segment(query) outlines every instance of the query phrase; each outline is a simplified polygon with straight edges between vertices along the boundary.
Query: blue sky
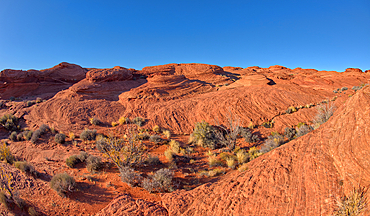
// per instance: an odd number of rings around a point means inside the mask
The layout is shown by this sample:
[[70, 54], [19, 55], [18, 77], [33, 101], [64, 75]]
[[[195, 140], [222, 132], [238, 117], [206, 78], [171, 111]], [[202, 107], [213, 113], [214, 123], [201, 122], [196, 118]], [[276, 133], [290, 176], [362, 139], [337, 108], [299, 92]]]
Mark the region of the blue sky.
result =
[[298, 67], [342, 71], [349, 67], [356, 67], [365, 70], [370, 69], [370, 0], [320, 0], [288, 0], [220, 1], [194, 0], [142, 1], [138, 0], [124, 1], [64, 0], [0, 0], [0, 70], [7, 68], [20, 69], [42, 69], [51, 67], [61, 62], [70, 62], [86, 67], [107, 68], [118, 66], [139, 69], [146, 66], [174, 63], [204, 63], [222, 66], [234, 66], [245, 67], [254, 66], [267, 67], [278, 64], [292, 68]]

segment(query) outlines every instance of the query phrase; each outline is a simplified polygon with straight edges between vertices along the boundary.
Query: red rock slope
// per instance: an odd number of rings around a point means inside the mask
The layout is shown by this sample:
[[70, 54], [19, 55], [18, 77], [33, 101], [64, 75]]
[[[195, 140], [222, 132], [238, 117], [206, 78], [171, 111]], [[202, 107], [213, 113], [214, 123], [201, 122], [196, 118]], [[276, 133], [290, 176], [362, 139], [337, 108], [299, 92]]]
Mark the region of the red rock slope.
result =
[[173, 193], [163, 195], [162, 200], [170, 215], [331, 215], [335, 207], [335, 200], [343, 194], [347, 194], [356, 185], [369, 185], [370, 181], [370, 135], [370, 89], [367, 87], [351, 98], [337, 110], [332, 118], [318, 129], [306, 135], [268, 153], [250, 162], [248, 170], [241, 173], [237, 171], [230, 173], [221, 180], [215, 183], [210, 183], [201, 186], [191, 191], [177, 191]]

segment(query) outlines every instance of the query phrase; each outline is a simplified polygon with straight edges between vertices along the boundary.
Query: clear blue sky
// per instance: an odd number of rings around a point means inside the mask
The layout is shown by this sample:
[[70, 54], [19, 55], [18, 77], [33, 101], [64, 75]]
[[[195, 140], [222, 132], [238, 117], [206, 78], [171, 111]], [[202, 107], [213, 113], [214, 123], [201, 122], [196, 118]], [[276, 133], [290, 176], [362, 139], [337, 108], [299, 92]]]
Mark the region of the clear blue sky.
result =
[[370, 0], [253, 0], [227, 1], [187, 0], [149, 1], [132, 0], [128, 1], [62, 0], [0, 0], [0, 70], [7, 68], [20, 69], [44, 69], [65, 61], [86, 67], [109, 68], [117, 65], [137, 69], [147, 66], [171, 63], [205, 63], [223, 66], [237, 66], [244, 67], [255, 66], [266, 67], [277, 64], [292, 68], [296, 67], [343, 71], [349, 67], [357, 67], [363, 70], [370, 69]]

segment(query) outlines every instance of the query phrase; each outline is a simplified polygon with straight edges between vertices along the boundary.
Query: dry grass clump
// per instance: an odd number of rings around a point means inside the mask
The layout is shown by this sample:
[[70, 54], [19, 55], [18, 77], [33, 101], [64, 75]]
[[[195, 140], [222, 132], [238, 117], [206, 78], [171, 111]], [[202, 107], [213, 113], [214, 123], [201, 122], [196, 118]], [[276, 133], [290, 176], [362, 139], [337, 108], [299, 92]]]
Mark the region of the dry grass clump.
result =
[[119, 123], [117, 122], [113, 122], [111, 123], [112, 127], [115, 127], [119, 125]]
[[334, 215], [339, 216], [360, 215], [364, 212], [363, 211], [367, 208], [368, 201], [366, 197], [368, 189], [363, 188], [365, 187], [360, 187], [358, 188], [354, 188], [350, 193], [348, 196], [345, 196], [341, 199], [337, 200], [337, 208], [334, 212]]
[[5, 161], [6, 163], [13, 164], [13, 163], [15, 159], [11, 152], [10, 153], [10, 149], [7, 146], [5, 142], [2, 142], [2, 144], [0, 144], [0, 159], [1, 161]]
[[243, 150], [239, 150], [236, 154], [236, 157], [239, 164], [243, 164], [248, 162], [249, 158], [249, 156], [247, 152], [244, 151], [246, 150], [241, 149]]
[[242, 172], [248, 170], [248, 165], [249, 164], [245, 163], [241, 165], [238, 169], [239, 172]]
[[168, 130], [163, 130], [163, 135], [168, 139], [172, 138], [171, 137], [171, 132]]
[[214, 155], [212, 155], [208, 157], [208, 163], [210, 167], [218, 166], [222, 166], [222, 162]]
[[250, 160], [252, 160], [264, 154], [260, 152], [256, 147], [251, 147], [253, 148], [250, 148], [248, 152]]
[[174, 158], [173, 157], [174, 153], [169, 147], [164, 153], [165, 156], [169, 162], [172, 162]]
[[218, 168], [208, 171], [208, 176], [211, 177], [217, 176], [223, 174], [227, 173], [226, 172], [225, 169], [221, 168]]
[[313, 121], [314, 125], [314, 129], [316, 129], [322, 124], [328, 121], [328, 120], [333, 114], [336, 108], [333, 103], [328, 103], [326, 104], [322, 104], [316, 108], [318, 112]]
[[262, 146], [260, 152], [262, 153], [266, 153], [278, 147], [284, 143], [284, 137], [280, 135], [281, 134], [275, 132], [275, 133], [271, 134], [273, 135], [268, 136], [268, 138]]
[[58, 194], [58, 195], [63, 196], [68, 192], [72, 192], [73, 188], [75, 187], [76, 183], [73, 177], [72, 177], [66, 173], [61, 173], [56, 175], [51, 179], [50, 183], [50, 187], [55, 190]]
[[121, 125], [130, 123], [130, 119], [127, 117], [120, 117], [118, 123]]
[[156, 143], [154, 144], [158, 144], [162, 142], [163, 141], [161, 137], [158, 135], [151, 135], [149, 139], [150, 141]]
[[73, 132], [69, 132], [68, 136], [73, 142], [76, 137], [74, 133]]
[[171, 140], [169, 143], [171, 151], [177, 154], [180, 153], [180, 144], [179, 142], [175, 140]]
[[152, 132], [159, 133], [160, 133], [161, 129], [158, 125], [155, 125], [152, 130], [154, 131]]
[[235, 159], [230, 157], [231, 158], [227, 158], [226, 161], [226, 165], [231, 169], [235, 169], [236, 163]]

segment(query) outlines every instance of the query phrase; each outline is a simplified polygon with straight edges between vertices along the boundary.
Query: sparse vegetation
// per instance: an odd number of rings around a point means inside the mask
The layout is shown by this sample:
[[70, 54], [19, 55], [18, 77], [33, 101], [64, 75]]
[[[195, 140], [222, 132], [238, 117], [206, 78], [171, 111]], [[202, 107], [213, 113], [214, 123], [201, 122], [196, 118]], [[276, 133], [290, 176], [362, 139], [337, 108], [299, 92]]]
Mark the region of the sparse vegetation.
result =
[[30, 175], [34, 175], [34, 176], [36, 175], [36, 171], [34, 167], [29, 163], [25, 161], [18, 161], [14, 163], [14, 166], [18, 169], [22, 171], [22, 172]]
[[17, 133], [18, 132], [14, 131], [10, 134], [9, 139], [12, 141], [18, 141]]
[[60, 196], [65, 196], [67, 192], [72, 192], [72, 191], [74, 188], [76, 183], [75, 182], [74, 178], [69, 175], [66, 173], [61, 173], [54, 176], [53, 177], [50, 182], [50, 184], [51, 188], [55, 190]]
[[155, 125], [152, 130], [154, 131], [152, 132], [159, 133], [160, 133], [161, 129], [158, 125]]
[[236, 163], [235, 159], [230, 157], [226, 159], [226, 165], [231, 169], [235, 169]]
[[161, 162], [158, 156], [149, 155], [145, 162], [146, 164], [151, 165], [157, 165], [161, 164]]
[[115, 127], [119, 125], [119, 123], [117, 122], [113, 122], [111, 123], [112, 127]]
[[367, 193], [368, 189], [366, 189], [363, 187], [358, 187], [360, 188], [355, 188], [351, 191], [349, 195], [337, 200], [337, 208], [334, 212], [334, 216], [344, 216], [357, 215], [361, 215], [367, 207], [368, 203], [367, 197]]
[[211, 167], [218, 166], [222, 166], [222, 162], [214, 155], [212, 155], [208, 157], [208, 165]]
[[177, 154], [180, 153], [180, 143], [175, 140], [171, 140], [169, 143], [172, 153], [173, 152]]
[[2, 125], [6, 130], [11, 131], [16, 131], [20, 129], [20, 126], [18, 124], [19, 119], [13, 115], [11, 114], [4, 114], [0, 119], [0, 125]]
[[135, 117], [132, 121], [132, 123], [136, 124], [139, 128], [140, 126], [141, 128], [142, 124], [143, 126], [146, 120], [144, 118], [140, 117]]
[[122, 181], [126, 183], [132, 187], [135, 186], [139, 185], [142, 178], [140, 175], [141, 174], [136, 173], [135, 170], [129, 167], [122, 167], [120, 170], [120, 174]]
[[34, 131], [30, 140], [33, 144], [35, 144], [37, 140], [38, 140], [41, 135], [41, 133], [40, 129], [36, 129], [38, 130]]
[[229, 110], [229, 114], [227, 116], [227, 125], [226, 127], [217, 122], [217, 126], [218, 130], [215, 130], [215, 135], [221, 145], [226, 147], [231, 151], [233, 151], [236, 145], [237, 139], [242, 130], [240, 125], [241, 125], [240, 119], [237, 117], [233, 117], [230, 110]]
[[195, 127], [192, 134], [190, 136], [189, 142], [192, 143], [194, 143], [200, 146], [209, 148], [214, 149], [218, 147], [215, 133], [215, 129], [206, 122], [204, 121], [200, 122], [195, 123]]
[[266, 128], [272, 128], [273, 126], [274, 125], [270, 122], [263, 122], [261, 126], [265, 127]]
[[286, 110], [287, 115], [288, 114], [290, 114], [297, 111], [296, 107], [292, 106], [290, 107]]
[[237, 160], [239, 164], [243, 164], [247, 162], [248, 162], [249, 158], [249, 155], [244, 151], [246, 150], [241, 150], [236, 153]]
[[297, 128], [295, 137], [300, 137], [305, 135], [310, 132], [314, 129], [313, 127], [305, 124], [302, 125], [298, 127], [297, 125]]
[[101, 121], [97, 118], [90, 118], [89, 120], [91, 124], [96, 126], [101, 124]]
[[66, 135], [62, 133], [59, 133], [55, 135], [55, 142], [60, 143], [58, 144], [62, 144], [65, 143]]
[[7, 146], [5, 142], [2, 142], [2, 144], [0, 144], [0, 159], [1, 161], [5, 161], [6, 163], [13, 164], [15, 158], [14, 157]]
[[91, 173], [94, 173], [102, 167], [103, 163], [102, 163], [100, 158], [95, 156], [91, 156], [93, 155], [89, 156], [86, 160], [86, 166], [87, 170]]
[[162, 142], [163, 141], [161, 137], [158, 135], [151, 135], [149, 139], [150, 141], [156, 143], [154, 144], [158, 144]]
[[250, 148], [248, 152], [250, 160], [252, 160], [264, 154], [260, 152], [256, 147], [251, 147], [253, 148]]
[[171, 132], [168, 130], [163, 130], [163, 135], [168, 139], [172, 138], [171, 137]]
[[89, 140], [90, 141], [95, 140], [96, 136], [96, 132], [98, 131], [95, 130], [85, 129], [82, 133], [81, 131], [80, 138], [85, 141]]
[[174, 175], [173, 172], [166, 168], [164, 168], [155, 172], [151, 179], [147, 178], [143, 180], [141, 186], [145, 189], [150, 192], [156, 192], [154, 191], [163, 192], [167, 191], [170, 192], [173, 190], [172, 185], [172, 180]]
[[40, 133], [41, 135], [46, 134], [49, 130], [50, 132], [50, 127], [47, 125], [46, 124], [42, 124], [39, 128]]
[[335, 108], [334, 104], [330, 103], [326, 104], [323, 104], [317, 107], [317, 110], [318, 112], [313, 121], [315, 130], [318, 127], [322, 124], [328, 121], [328, 120], [333, 114], [335, 110]]
[[294, 139], [294, 138], [296, 134], [296, 130], [294, 128], [286, 127], [284, 132], [284, 136], [290, 141], [290, 140]]
[[145, 161], [146, 152], [143, 145], [141, 141], [135, 139], [136, 133], [132, 130], [123, 138], [114, 138], [116, 137], [101, 138], [96, 141], [96, 145], [99, 150], [106, 156], [112, 160], [112, 161], [119, 169], [127, 166], [131, 167], [133, 166], [137, 166], [141, 164]]
[[130, 123], [130, 119], [127, 117], [120, 117], [119, 122], [120, 125], [126, 124]]
[[253, 135], [253, 133], [251, 132], [252, 131], [246, 128], [244, 128], [241, 130], [241, 134], [243, 138], [244, 138], [246, 142], [250, 143], [254, 143], [259, 141], [260, 140], [258, 136], [257, 135]]
[[268, 136], [268, 138], [264, 143], [261, 148], [260, 152], [262, 153], [266, 153], [278, 147], [283, 144], [284, 140], [283, 136], [282, 136], [278, 133], [273, 133], [272, 135]]
[[72, 155], [66, 159], [66, 165], [71, 168], [74, 168], [77, 164], [81, 162], [77, 155]]
[[73, 132], [69, 132], [68, 136], [73, 142], [75, 139], [76, 138], [74, 133]]

